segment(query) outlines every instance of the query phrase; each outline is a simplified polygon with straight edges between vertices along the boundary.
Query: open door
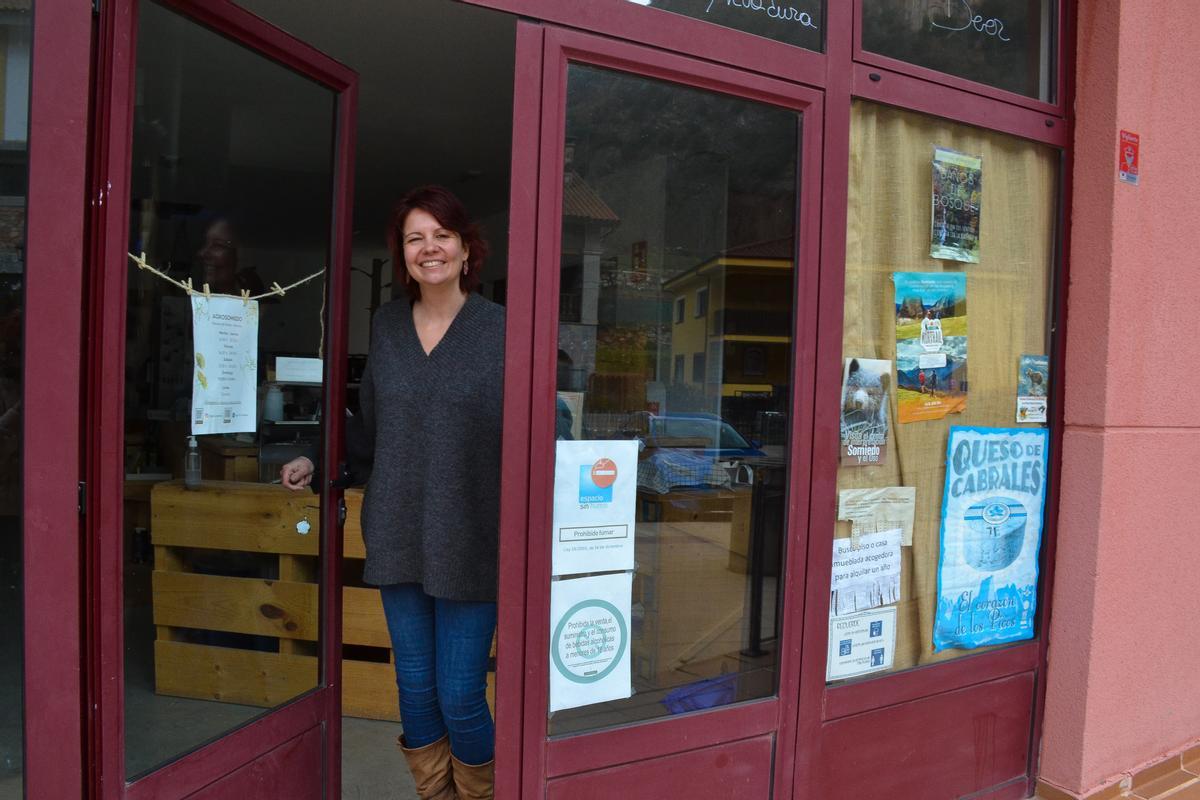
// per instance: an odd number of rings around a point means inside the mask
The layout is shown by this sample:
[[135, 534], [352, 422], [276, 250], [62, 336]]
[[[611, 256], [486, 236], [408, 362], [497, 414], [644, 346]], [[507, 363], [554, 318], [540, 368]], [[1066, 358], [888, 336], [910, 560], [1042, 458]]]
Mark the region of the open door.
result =
[[[97, 90], [89, 376], [89, 592], [93, 709], [92, 745], [97, 797], [333, 797], [340, 784], [342, 490], [336, 486], [343, 434], [350, 203], [357, 77], [355, 72], [225, 0], [186, 1], [116, 0], [103, 5]], [[311, 494], [291, 493], [277, 484], [280, 465], [301, 452], [318, 454], [323, 478]]]

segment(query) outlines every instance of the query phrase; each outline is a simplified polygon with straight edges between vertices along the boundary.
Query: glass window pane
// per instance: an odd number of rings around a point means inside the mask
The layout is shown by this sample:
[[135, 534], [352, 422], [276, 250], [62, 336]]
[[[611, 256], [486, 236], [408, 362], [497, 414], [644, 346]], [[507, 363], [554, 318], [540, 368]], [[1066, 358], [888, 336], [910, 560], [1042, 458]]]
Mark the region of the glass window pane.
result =
[[[1019, 542], [999, 535], [1017, 531], [1017, 516], [992, 530], [983, 525], [986, 511], [947, 518], [946, 553], [959, 553], [974, 546], [988, 550], [979, 558], [966, 554], [970, 574], [953, 557], [940, 561], [950, 426], [1024, 430], [1040, 437], [1046, 426], [1033, 412], [1022, 417], [1019, 396], [1045, 408], [1053, 373], [1027, 358], [1048, 354], [1060, 163], [1058, 150], [1025, 140], [859, 100], [853, 106], [843, 343], [842, 459], [838, 474], [839, 518], [833, 537], [836, 548], [867, 544], [898, 561], [899, 577], [856, 579], [853, 550], [834, 571], [838, 592], [831, 602], [831, 634], [829, 677], [837, 679], [941, 662], [979, 651], [965, 648], [970, 637], [1003, 639], [1027, 621], [1031, 636], [1037, 602], [1020, 609], [991, 602], [1006, 587], [1032, 585], [1041, 531], [1037, 486], [1006, 470], [978, 480], [996, 486], [995, 495], [1027, 501]], [[981, 175], [974, 180], [978, 263], [931, 257], [931, 250], [945, 245], [932, 221], [931, 187], [935, 148], [946, 148], [965, 162], [981, 163]], [[961, 646], [935, 647], [935, 632], [955, 634], [938, 615], [939, 597], [964, 599], [948, 588], [966, 576], [977, 588], [958, 617], [976, 613], [975, 631], [962, 631]], [[890, 642], [889, 617], [894, 612], [895, 647], [876, 664], [869, 660], [872, 642], [856, 664], [860, 642], [851, 635], [867, 620], [883, 621], [882, 637]], [[871, 495], [858, 490], [892, 490]], [[1035, 387], [1030, 372], [1041, 372]], [[939, 570], [946, 583], [939, 592]], [[891, 542], [889, 530], [901, 529]]]
[[568, 73], [558, 354], [559, 440], [632, 440], [638, 442], [630, 641], [633, 697], [552, 712], [549, 733], [560, 734], [696, 710], [772, 695], [776, 690], [779, 646], [777, 606], [782, 579], [788, 412], [791, 384], [797, 158], [800, 116], [792, 111], [620, 73], [572, 64]]
[[879, 54], [1048, 102], [1054, 102], [1056, 59], [1054, 50], [1056, 6], [1055, 0], [863, 0], [863, 49]]
[[23, 330], [28, 134], [28, 108], [32, 22], [30, 10], [14, 8], [0, 13], [0, 644], [0, 696], [4, 697], [0, 720], [0, 798], [23, 798], [23, 606], [21, 461], [23, 425]]
[[[325, 411], [320, 362], [324, 339], [324, 267], [329, 263], [335, 94], [152, 2], [140, 3], [131, 181], [130, 250], [175, 280], [208, 287], [214, 298], [190, 297], [160, 276], [129, 265], [125, 353], [125, 524], [124, 528], [126, 769], [130, 777], [145, 772], [318, 685], [319, 496], [290, 492], [273, 482], [283, 462], [318, 445]], [[244, 303], [241, 294], [262, 295], [274, 282], [284, 287], [316, 272], [316, 279], [278, 295]]]
[[815, 51], [822, 51], [824, 41], [824, 0], [627, 0], [635, 4], [663, 10]]

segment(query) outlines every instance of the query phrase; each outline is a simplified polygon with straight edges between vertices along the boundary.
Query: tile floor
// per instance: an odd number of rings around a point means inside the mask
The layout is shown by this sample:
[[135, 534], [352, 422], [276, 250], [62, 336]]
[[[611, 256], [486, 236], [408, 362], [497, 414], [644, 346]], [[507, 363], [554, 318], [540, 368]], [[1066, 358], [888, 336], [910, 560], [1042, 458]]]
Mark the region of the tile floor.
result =
[[[1115, 800], [1122, 797], [1131, 800], [1200, 800], [1200, 744], [1160, 763], [1134, 773], [1127, 789], [1118, 783], [1090, 796], [1086, 800]], [[1072, 796], [1039, 782], [1037, 798], [1041, 800], [1075, 800]]]

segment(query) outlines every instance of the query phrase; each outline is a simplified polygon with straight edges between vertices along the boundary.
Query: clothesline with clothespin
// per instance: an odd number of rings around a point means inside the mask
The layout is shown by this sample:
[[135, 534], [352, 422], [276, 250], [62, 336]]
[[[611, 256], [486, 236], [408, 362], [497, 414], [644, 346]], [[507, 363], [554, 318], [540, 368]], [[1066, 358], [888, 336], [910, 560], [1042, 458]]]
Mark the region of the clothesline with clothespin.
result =
[[282, 286], [277, 282], [272, 282], [270, 289], [266, 292], [255, 295], [250, 295], [249, 290], [242, 290], [239, 296], [211, 292], [208, 283], [204, 283], [202, 290], [196, 290], [193, 286], [190, 277], [182, 281], [173, 278], [151, 265], [147, 260], [144, 252], [139, 255], [128, 253], [129, 257], [139, 269], [147, 271], [183, 290], [189, 295], [201, 295], [207, 297], [216, 296], [238, 297], [245, 302], [262, 299], [273, 296], [283, 296], [289, 291], [319, 277], [325, 273], [325, 268], [305, 277], [286, 286]]

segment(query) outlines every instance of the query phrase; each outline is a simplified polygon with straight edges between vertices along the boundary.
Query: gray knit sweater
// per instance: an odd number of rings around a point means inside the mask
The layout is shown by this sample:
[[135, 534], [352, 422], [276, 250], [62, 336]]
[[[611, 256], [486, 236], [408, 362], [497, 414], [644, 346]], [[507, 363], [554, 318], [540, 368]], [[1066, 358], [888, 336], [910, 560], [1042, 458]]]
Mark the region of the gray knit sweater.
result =
[[410, 582], [421, 583], [428, 595], [455, 600], [494, 601], [497, 590], [499, 487], [505, 318], [504, 309], [473, 292], [433, 351], [426, 356], [416, 332], [408, 299], [399, 299], [380, 307], [373, 320], [370, 350], [361, 388], [364, 453], [351, 453], [356, 460], [372, 464], [361, 518], [367, 553], [363, 580], [376, 585]]

